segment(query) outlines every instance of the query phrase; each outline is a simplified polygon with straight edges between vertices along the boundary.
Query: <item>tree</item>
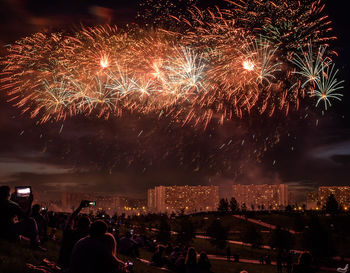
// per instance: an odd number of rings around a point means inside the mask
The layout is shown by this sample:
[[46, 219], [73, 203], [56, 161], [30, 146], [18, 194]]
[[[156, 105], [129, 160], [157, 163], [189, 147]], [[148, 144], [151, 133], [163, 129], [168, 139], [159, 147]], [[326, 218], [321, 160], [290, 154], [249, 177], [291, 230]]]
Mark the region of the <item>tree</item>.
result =
[[242, 212], [245, 212], [247, 209], [247, 207], [245, 203], [242, 203], [241, 208]]
[[332, 194], [328, 196], [326, 203], [326, 212], [332, 215], [336, 214], [339, 210], [339, 205], [333, 194]]
[[220, 200], [218, 207], [218, 211], [222, 213], [228, 213], [229, 203], [228, 205], [228, 200], [223, 198], [221, 199]]
[[227, 243], [227, 238], [228, 232], [227, 230], [221, 223], [218, 219], [214, 219], [208, 227], [206, 233], [207, 236], [211, 237], [210, 242], [212, 245], [217, 247], [221, 249], [223, 249], [226, 247]]
[[156, 237], [157, 241], [161, 242], [162, 243], [168, 243], [170, 240], [171, 239], [170, 226], [168, 222], [168, 218], [166, 216], [162, 216], [160, 219], [160, 224], [158, 228], [158, 231]]
[[252, 245], [252, 247], [259, 247], [262, 243], [262, 236], [260, 232], [260, 231], [257, 230], [255, 225], [253, 224], [247, 224], [246, 230], [242, 231], [241, 236], [242, 241], [243, 241]]
[[237, 201], [233, 196], [230, 200], [230, 203], [229, 204], [231, 212], [235, 213], [236, 212], [239, 210], [239, 206]]
[[273, 230], [271, 234], [270, 240], [270, 244], [271, 248], [275, 248], [280, 252], [284, 250], [286, 250], [288, 251], [293, 247], [294, 243], [294, 239], [292, 235], [289, 231], [283, 229], [279, 226], [277, 226], [276, 229]]
[[292, 206], [291, 205], [287, 205], [285, 208], [285, 213], [286, 211], [289, 215], [292, 211]]
[[177, 242], [184, 245], [188, 245], [191, 242], [195, 235], [195, 231], [194, 226], [191, 220], [186, 216], [179, 218], [179, 226], [177, 230], [177, 234], [176, 238]]

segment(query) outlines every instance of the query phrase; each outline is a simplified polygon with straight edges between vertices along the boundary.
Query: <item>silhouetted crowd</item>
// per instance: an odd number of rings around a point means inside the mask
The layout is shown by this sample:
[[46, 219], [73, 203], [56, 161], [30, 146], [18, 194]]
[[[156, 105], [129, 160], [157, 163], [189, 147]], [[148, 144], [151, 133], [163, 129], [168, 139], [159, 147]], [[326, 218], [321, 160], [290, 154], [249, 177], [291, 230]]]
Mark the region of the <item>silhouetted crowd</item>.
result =
[[164, 245], [158, 244], [156, 250], [152, 257], [152, 265], [160, 267], [165, 267], [171, 270], [176, 272], [197, 273], [211, 273], [211, 264], [206, 253], [202, 252], [198, 255], [193, 247], [187, 247], [177, 246], [173, 248], [171, 245]]
[[[46, 251], [41, 244], [46, 240], [56, 240], [56, 234], [57, 228], [62, 229], [63, 233], [61, 243], [61, 247], [58, 260], [54, 267], [50, 267], [48, 262], [46, 268], [38, 266], [38, 272], [58, 272], [81, 273], [121, 273], [132, 272], [132, 267], [130, 263], [124, 262], [117, 258], [117, 245], [116, 234], [109, 232], [112, 225], [108, 225], [108, 221], [82, 215], [78, 215], [81, 209], [88, 206], [87, 201], [82, 201], [79, 207], [70, 215], [57, 214], [52, 212], [49, 213], [38, 205], [32, 205], [33, 197], [31, 193], [25, 198], [10, 194], [10, 188], [7, 186], [0, 186], [0, 234], [2, 238], [15, 242], [23, 238], [27, 238], [30, 242], [30, 246], [33, 250]], [[121, 249], [129, 254], [135, 253], [136, 248], [129, 245], [124, 244], [125, 248]], [[48, 226], [53, 227], [51, 232], [48, 235]], [[35, 269], [34, 265], [31, 269]]]
[[[102, 212], [95, 215], [80, 214], [82, 209], [89, 206], [88, 201], [82, 201], [79, 206], [72, 214], [51, 212], [37, 204], [33, 205], [33, 194], [25, 198], [19, 198], [14, 194], [10, 194], [9, 186], [0, 186], [0, 237], [15, 242], [22, 239], [29, 240], [32, 250], [47, 251], [42, 246], [43, 241], [52, 240], [57, 241], [57, 231], [62, 230], [62, 237], [60, 241], [60, 250], [58, 260], [52, 263], [46, 261], [46, 272], [89, 273], [122, 273], [133, 272], [133, 264], [129, 261], [123, 261], [116, 257], [118, 253], [122, 254], [131, 258], [138, 258], [140, 248], [153, 252], [151, 261], [147, 261], [150, 265], [181, 273], [212, 273], [212, 267], [206, 252], [197, 253], [195, 248], [179, 245], [175, 246], [160, 244], [155, 240], [143, 234], [137, 234], [131, 228], [121, 237], [119, 233], [120, 219], [116, 216], [112, 217]], [[287, 264], [287, 273], [315, 273], [311, 266], [312, 257], [308, 252], [300, 255], [298, 264], [292, 266], [292, 257], [288, 254], [277, 254], [277, 273], [282, 272], [282, 263]], [[270, 256], [260, 257], [261, 264], [271, 264]], [[227, 260], [230, 261], [231, 251], [228, 246], [227, 250]], [[239, 255], [235, 254], [232, 261], [239, 262]], [[45, 272], [42, 266], [39, 272]]]

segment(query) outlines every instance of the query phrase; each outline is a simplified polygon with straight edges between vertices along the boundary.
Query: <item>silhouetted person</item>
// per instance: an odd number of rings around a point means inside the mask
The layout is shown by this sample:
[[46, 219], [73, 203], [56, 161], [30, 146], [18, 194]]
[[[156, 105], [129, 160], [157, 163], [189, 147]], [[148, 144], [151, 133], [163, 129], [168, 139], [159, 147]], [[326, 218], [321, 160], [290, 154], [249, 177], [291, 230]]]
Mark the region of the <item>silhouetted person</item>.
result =
[[36, 204], [32, 206], [31, 217], [33, 217], [35, 220], [37, 224], [39, 234], [40, 238], [45, 240], [48, 237], [47, 230], [48, 223], [47, 218], [44, 217], [41, 213], [41, 206], [38, 204]]
[[184, 272], [185, 270], [185, 257], [186, 259], [185, 255], [186, 253], [182, 250], [180, 250], [178, 255], [175, 261], [175, 266], [177, 271], [180, 272]]
[[271, 263], [271, 259], [269, 255], [266, 255], [265, 260], [265, 264], [270, 265]]
[[[13, 240], [17, 240], [20, 235], [26, 237], [30, 239], [30, 244], [33, 249], [46, 250], [40, 246], [40, 241], [36, 221], [32, 218], [28, 216], [30, 211], [30, 209], [26, 212], [20, 207], [18, 203], [11, 200], [9, 200], [10, 196], [10, 188], [7, 186], [1, 186], [0, 189], [0, 236], [7, 239]], [[31, 194], [27, 200], [27, 208], [30, 208], [33, 200], [33, 195]]]
[[199, 257], [197, 265], [198, 273], [211, 273], [211, 264], [206, 253], [205, 252], [201, 252]]
[[87, 216], [83, 216], [78, 219], [77, 224], [75, 228], [73, 228], [73, 223], [78, 214], [85, 205], [83, 200], [80, 205], [72, 214], [69, 218], [64, 228], [63, 235], [61, 243], [61, 247], [58, 260], [58, 265], [63, 268], [68, 268], [70, 264], [70, 260], [73, 248], [76, 243], [81, 239], [85, 237], [89, 234], [90, 220]]
[[173, 250], [168, 257], [168, 263], [171, 268], [175, 268], [175, 264], [176, 260], [180, 254], [180, 248], [179, 246], [175, 246]]
[[230, 261], [231, 255], [231, 250], [230, 246], [227, 246], [226, 251], [227, 261]]
[[193, 247], [189, 247], [191, 248], [188, 248], [186, 257], [185, 262], [185, 272], [188, 273], [196, 273], [197, 271], [197, 255], [195, 250]]
[[298, 264], [294, 265], [293, 268], [293, 273], [314, 273], [315, 271], [311, 266], [312, 258], [311, 254], [307, 252], [303, 252], [299, 257], [299, 259]]
[[283, 252], [279, 251], [277, 257], [276, 263], [277, 267], [277, 273], [282, 273], [282, 253]]
[[288, 252], [286, 256], [285, 261], [286, 265], [287, 273], [291, 273], [292, 271], [292, 269], [293, 257], [291, 252]]
[[260, 256], [259, 260], [260, 264], [264, 264], [264, 256], [262, 256], [264, 255]]
[[152, 265], [156, 266], [160, 266], [159, 267], [164, 265], [164, 260], [165, 246], [161, 245], [158, 245], [156, 250], [153, 255], [151, 259]]
[[107, 226], [105, 222], [101, 220], [97, 220], [91, 224], [89, 234], [90, 235], [79, 240], [75, 245], [72, 252], [70, 268], [70, 272], [75, 273], [114, 273], [125, 272], [125, 264], [115, 256], [116, 250], [116, 243], [113, 235], [107, 232]]
[[130, 232], [126, 232], [124, 237], [123, 235], [123, 237], [119, 239], [118, 246], [118, 252], [125, 255], [134, 256], [138, 257], [138, 249], [137, 242], [134, 240], [133, 240], [131, 235]]

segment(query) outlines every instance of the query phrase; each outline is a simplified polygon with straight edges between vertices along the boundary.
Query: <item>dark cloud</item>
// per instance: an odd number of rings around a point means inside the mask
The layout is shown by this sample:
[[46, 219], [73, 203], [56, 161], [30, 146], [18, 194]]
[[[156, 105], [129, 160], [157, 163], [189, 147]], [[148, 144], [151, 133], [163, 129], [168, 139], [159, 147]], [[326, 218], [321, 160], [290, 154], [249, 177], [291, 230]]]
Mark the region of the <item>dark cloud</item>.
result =
[[344, 165], [349, 165], [350, 163], [350, 155], [335, 155], [331, 156], [331, 158], [334, 162]]

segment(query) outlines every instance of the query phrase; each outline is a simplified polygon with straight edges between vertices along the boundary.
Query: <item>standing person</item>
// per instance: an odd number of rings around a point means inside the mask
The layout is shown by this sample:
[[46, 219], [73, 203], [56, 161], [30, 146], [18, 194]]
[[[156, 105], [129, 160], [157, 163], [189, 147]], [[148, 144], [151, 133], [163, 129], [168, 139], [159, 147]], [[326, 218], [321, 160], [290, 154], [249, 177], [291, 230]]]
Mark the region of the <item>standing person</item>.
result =
[[262, 254], [259, 259], [260, 264], [264, 264], [264, 257]]
[[197, 255], [195, 250], [193, 247], [189, 247], [191, 248], [188, 248], [186, 257], [185, 262], [185, 272], [188, 273], [196, 273], [197, 271]]
[[61, 247], [57, 264], [64, 269], [68, 268], [70, 264], [70, 260], [72, 252], [74, 246], [78, 241], [84, 237], [88, 236], [90, 225], [90, 220], [87, 216], [83, 216], [78, 219], [77, 224], [74, 229], [73, 224], [75, 221], [77, 216], [82, 208], [86, 207], [86, 201], [81, 201], [79, 206], [72, 214], [69, 218], [65, 225], [62, 239], [61, 243]]
[[265, 258], [265, 264], [270, 265], [271, 263], [271, 259], [269, 255], [266, 255]]
[[26, 200], [22, 200], [23, 203], [26, 202], [26, 207], [29, 208], [26, 212], [21, 208], [17, 202], [10, 200], [10, 188], [7, 186], [0, 186], [0, 236], [1, 237], [12, 240], [17, 240], [20, 235], [26, 237], [30, 239], [30, 244], [31, 248], [38, 250], [45, 251], [47, 250], [40, 246], [41, 242], [40, 241], [37, 225], [35, 219], [29, 217], [31, 205], [33, 201], [33, 195], [31, 194]]
[[227, 261], [230, 261], [231, 253], [231, 249], [229, 245], [228, 245], [226, 249]]
[[292, 267], [293, 257], [291, 252], [289, 251], [286, 256], [285, 263], [286, 261], [286, 265], [287, 273], [291, 273], [292, 271]]
[[280, 251], [278, 251], [277, 259], [276, 263], [277, 267], [277, 273], [282, 273], [282, 252]]

